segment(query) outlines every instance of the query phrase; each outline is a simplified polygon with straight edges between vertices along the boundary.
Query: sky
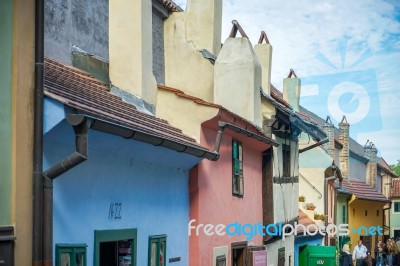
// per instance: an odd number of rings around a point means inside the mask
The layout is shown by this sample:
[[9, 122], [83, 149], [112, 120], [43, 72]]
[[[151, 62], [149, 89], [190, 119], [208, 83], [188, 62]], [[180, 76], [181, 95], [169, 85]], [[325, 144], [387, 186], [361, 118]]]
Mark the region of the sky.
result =
[[[341, 0], [329, 1], [299, 0], [241, 0], [223, 0], [222, 35], [222, 44], [229, 34], [232, 27], [231, 20], [236, 19], [242, 27], [253, 44], [257, 43], [262, 29], [266, 32], [273, 49], [271, 83], [281, 91], [283, 79], [292, 67], [302, 83], [300, 104], [323, 118], [330, 116], [336, 127], [345, 114], [350, 126], [350, 136], [363, 145], [369, 140], [373, 142], [378, 149], [379, 154], [391, 165], [400, 160], [400, 1], [366, 0], [345, 1]], [[182, 8], [186, 8], [186, 0], [175, 0]]]

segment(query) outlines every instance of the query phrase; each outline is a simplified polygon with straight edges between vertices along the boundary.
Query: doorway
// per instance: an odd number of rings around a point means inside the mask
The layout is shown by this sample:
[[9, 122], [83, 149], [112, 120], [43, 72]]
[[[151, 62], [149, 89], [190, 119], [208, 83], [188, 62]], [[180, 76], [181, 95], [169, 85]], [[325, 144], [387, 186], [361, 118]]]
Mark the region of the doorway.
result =
[[136, 266], [136, 239], [137, 229], [121, 229], [119, 230], [95, 230], [95, 257], [94, 266]]

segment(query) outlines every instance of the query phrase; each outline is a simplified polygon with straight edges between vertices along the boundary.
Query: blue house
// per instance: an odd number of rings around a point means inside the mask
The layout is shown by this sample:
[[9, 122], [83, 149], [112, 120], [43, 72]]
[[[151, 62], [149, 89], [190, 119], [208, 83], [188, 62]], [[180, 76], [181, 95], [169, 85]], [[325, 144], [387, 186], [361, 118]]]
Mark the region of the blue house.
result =
[[139, 112], [134, 105], [125, 102], [119, 97], [109, 92], [108, 87], [88, 74], [71, 67], [46, 59], [45, 66], [44, 152], [44, 176], [53, 180], [53, 251], [56, 265], [153, 265], [160, 266], [172, 261], [176, 265], [188, 265], [188, 237], [187, 226], [189, 218], [189, 193], [188, 188], [189, 170], [204, 158], [215, 159], [217, 155], [196, 144], [194, 140], [184, 135], [165, 121], [143, 112]]

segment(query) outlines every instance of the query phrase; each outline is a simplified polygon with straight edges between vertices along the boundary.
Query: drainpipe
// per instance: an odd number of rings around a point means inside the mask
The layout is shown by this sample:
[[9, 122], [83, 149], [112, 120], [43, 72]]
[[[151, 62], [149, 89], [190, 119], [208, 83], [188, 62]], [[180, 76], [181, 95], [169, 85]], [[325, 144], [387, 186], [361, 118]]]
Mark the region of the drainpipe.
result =
[[43, 145], [43, 80], [44, 44], [44, 0], [36, 0], [35, 5], [35, 79], [34, 102], [34, 122], [33, 165], [33, 194], [32, 241], [33, 246], [32, 253], [32, 261], [35, 266], [41, 266], [43, 262], [43, 249], [43, 238], [42, 233], [43, 225], [42, 221], [43, 205], [43, 186], [42, 169], [43, 161], [42, 157]]
[[53, 192], [53, 180], [57, 177], [78, 165], [79, 164], [87, 160], [88, 154], [88, 132], [92, 121], [80, 115], [68, 115], [67, 120], [73, 127], [76, 138], [76, 151], [43, 173], [44, 184], [43, 205], [43, 265], [49, 266], [53, 266]]

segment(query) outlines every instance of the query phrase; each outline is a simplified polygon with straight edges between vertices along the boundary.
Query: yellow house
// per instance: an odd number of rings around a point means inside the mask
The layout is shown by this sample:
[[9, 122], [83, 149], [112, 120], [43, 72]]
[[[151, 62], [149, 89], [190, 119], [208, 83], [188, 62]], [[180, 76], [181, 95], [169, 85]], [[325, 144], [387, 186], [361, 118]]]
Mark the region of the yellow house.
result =
[[0, 2], [0, 22], [2, 35], [0, 39], [0, 79], [2, 83], [0, 91], [0, 149], [2, 153], [0, 163], [0, 264], [5, 266], [12, 265], [32, 265], [32, 182], [32, 165], [33, 117], [34, 66], [35, 14], [34, 1], [6, 0]]
[[383, 211], [384, 206], [391, 201], [364, 181], [356, 179], [344, 179], [341, 185], [353, 194], [349, 197], [348, 204], [348, 221], [352, 246], [354, 248], [357, 244], [358, 240], [362, 239], [364, 244], [368, 250], [371, 250], [373, 255], [375, 246], [378, 240], [382, 240], [382, 237], [384, 229], [383, 219], [384, 219]]

